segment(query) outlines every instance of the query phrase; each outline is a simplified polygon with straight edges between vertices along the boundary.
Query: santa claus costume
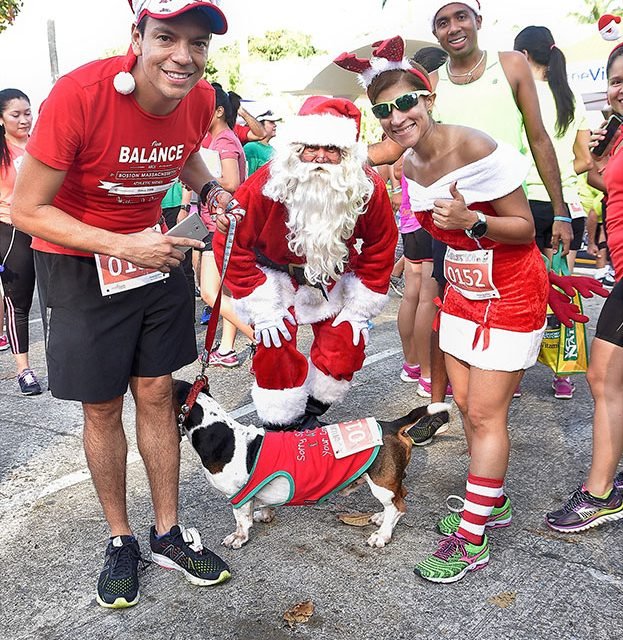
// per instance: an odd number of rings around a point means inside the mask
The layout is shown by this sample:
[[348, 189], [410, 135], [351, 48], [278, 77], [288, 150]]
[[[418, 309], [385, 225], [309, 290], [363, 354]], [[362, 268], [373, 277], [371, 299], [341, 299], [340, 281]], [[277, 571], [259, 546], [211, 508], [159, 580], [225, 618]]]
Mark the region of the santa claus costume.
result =
[[[255, 381], [252, 394], [259, 418], [268, 426], [296, 426], [305, 412], [319, 414], [344, 397], [354, 374], [363, 364], [368, 320], [380, 312], [386, 301], [398, 232], [386, 189], [378, 174], [364, 165], [365, 151], [358, 143], [360, 112], [351, 101], [335, 98], [313, 97], [306, 101], [298, 115], [281, 126], [274, 159], [255, 173], [236, 191], [236, 198], [247, 213], [237, 229], [226, 278], [240, 319], [255, 326], [258, 346], [254, 359]], [[340, 155], [340, 162], [333, 164], [303, 161], [303, 150], [320, 146]], [[297, 351], [297, 328], [304, 323], [312, 326], [314, 337], [309, 358]], [[282, 323], [280, 347], [272, 340], [259, 340], [261, 331]], [[217, 233], [213, 243], [217, 264], [223, 264], [224, 237]]]

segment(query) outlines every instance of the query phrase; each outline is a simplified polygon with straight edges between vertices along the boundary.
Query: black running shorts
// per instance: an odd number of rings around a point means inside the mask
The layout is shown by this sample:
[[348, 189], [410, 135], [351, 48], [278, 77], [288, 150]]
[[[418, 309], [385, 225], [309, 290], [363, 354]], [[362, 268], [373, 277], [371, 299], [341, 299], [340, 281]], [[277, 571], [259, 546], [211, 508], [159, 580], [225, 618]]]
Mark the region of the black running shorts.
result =
[[87, 403], [102, 403], [123, 395], [127, 390], [130, 377], [156, 377], [172, 373], [196, 359], [197, 351], [193, 322], [192, 302], [181, 267], [173, 269], [167, 279], [109, 296], [101, 295], [94, 258], [52, 254], [34, 251], [42, 308], [48, 317], [46, 348], [49, 387], [53, 397]]
[[433, 238], [432, 243], [433, 265], [433, 269], [432, 276], [437, 282], [440, 287], [445, 287], [447, 283], [444, 273], [444, 263], [447, 244]]
[[595, 337], [623, 348], [623, 279], [620, 279], [610, 293], [603, 306], [598, 320]]
[[[552, 237], [552, 228], [554, 220], [554, 211], [551, 202], [544, 201], [530, 200], [529, 203], [535, 225], [535, 241], [540, 251], [543, 253], [545, 248], [550, 248]], [[581, 248], [586, 220], [585, 216], [572, 219], [572, 223], [573, 237], [570, 249], [576, 251]]]
[[405, 234], [401, 234], [403, 243], [404, 253], [405, 259], [413, 263], [428, 262], [432, 261], [433, 256], [432, 251], [432, 239], [430, 235], [423, 227], [414, 231]]

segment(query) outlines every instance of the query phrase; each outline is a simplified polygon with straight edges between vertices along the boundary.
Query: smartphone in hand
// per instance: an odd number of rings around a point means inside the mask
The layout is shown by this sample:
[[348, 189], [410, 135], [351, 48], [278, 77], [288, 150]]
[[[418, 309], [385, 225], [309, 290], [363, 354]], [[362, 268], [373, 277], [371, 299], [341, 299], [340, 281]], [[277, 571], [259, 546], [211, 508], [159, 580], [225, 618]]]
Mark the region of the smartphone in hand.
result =
[[[171, 236], [189, 238], [203, 241], [209, 234], [209, 231], [197, 213], [193, 213], [167, 231], [166, 235]], [[176, 246], [177, 250], [184, 252], [188, 251], [192, 247], [186, 246]]]
[[607, 121], [605, 137], [591, 151], [595, 156], [600, 157], [603, 153], [620, 127], [623, 123], [623, 116], [616, 113], [613, 113]]

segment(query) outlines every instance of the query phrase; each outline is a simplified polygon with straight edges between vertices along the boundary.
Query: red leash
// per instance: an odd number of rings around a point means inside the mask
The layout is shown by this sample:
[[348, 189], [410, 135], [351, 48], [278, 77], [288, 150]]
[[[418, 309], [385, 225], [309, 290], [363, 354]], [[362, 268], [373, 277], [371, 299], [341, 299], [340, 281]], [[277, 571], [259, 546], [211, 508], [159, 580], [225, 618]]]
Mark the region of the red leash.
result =
[[234, 215], [227, 214], [230, 223], [226, 240], [219, 289], [212, 310], [210, 319], [207, 325], [204, 348], [203, 352], [199, 358], [201, 365], [201, 372], [196, 378], [189, 392], [184, 404], [180, 407], [180, 413], [177, 418], [179, 431], [183, 436], [183, 425], [197, 400], [198, 394], [204, 390], [209, 394], [209, 385], [208, 376], [206, 370], [209, 365], [209, 359], [210, 353], [216, 334], [220, 313], [223, 284], [231, 253], [237, 221]]

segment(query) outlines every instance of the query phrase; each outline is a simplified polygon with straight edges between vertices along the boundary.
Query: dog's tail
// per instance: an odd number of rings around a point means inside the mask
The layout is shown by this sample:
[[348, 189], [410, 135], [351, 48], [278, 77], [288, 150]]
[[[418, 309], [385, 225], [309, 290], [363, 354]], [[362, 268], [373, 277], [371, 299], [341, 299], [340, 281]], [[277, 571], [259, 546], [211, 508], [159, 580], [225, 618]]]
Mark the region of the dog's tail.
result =
[[410, 411], [407, 415], [392, 421], [377, 421], [381, 427], [383, 434], [391, 434], [409, 438], [404, 433], [426, 415], [433, 415], [444, 412], [449, 412], [451, 408], [447, 403], [433, 403], [425, 406], [418, 407]]

